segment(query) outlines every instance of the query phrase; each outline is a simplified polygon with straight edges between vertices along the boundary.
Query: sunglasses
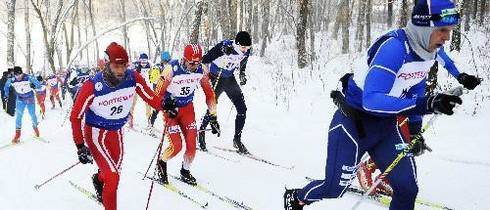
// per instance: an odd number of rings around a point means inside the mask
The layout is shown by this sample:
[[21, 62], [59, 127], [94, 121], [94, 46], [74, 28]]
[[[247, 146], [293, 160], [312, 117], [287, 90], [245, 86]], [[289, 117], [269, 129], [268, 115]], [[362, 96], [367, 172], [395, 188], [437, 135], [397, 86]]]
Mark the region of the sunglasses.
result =
[[201, 63], [201, 61], [187, 61], [189, 64], [190, 65], [195, 66], [193, 65], [197, 65]]

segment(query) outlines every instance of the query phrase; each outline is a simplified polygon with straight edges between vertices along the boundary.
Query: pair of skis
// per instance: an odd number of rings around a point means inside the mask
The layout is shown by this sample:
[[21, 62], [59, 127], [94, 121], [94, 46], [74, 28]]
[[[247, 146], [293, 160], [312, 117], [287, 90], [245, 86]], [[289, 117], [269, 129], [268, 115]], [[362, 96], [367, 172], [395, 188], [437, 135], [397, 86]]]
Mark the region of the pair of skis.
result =
[[[229, 197], [225, 195], [222, 195], [216, 192], [211, 190], [207, 187], [201, 184], [197, 183], [196, 185], [188, 185], [219, 200], [227, 204], [232, 207], [239, 209], [246, 210], [250, 210], [254, 209], [241, 202], [236, 200]], [[158, 181], [156, 177], [144, 177], [147, 179], [154, 181], [159, 184], [163, 186], [170, 191], [175, 193], [194, 204], [204, 209], [208, 207], [208, 202], [203, 203], [194, 198], [190, 195], [179, 189], [172, 184], [171, 183], [167, 184], [163, 184]], [[169, 177], [177, 181], [187, 184], [181, 177], [169, 174]]]
[[[27, 141], [21, 141], [17, 143], [8, 143], [4, 145], [0, 146], [0, 150], [2, 150], [12, 147], [18, 146], [23, 144]], [[49, 143], [51, 142], [41, 137], [32, 137], [32, 139], [45, 143]]]
[[[368, 199], [380, 205], [387, 207], [389, 207], [392, 199], [392, 197], [388, 195], [378, 193], [376, 194], [370, 195], [369, 194]], [[424, 206], [433, 209], [451, 210], [455, 210], [455, 209], [445, 206], [445, 205], [429, 201], [421, 198], [417, 198], [415, 202], [416, 205]], [[352, 185], [347, 188], [346, 192], [352, 195], [359, 196], [363, 196], [366, 192], [366, 190], [362, 189], [363, 188], [356, 186]], [[314, 181], [315, 179], [309, 177], [305, 177], [306, 180], [310, 181]]]

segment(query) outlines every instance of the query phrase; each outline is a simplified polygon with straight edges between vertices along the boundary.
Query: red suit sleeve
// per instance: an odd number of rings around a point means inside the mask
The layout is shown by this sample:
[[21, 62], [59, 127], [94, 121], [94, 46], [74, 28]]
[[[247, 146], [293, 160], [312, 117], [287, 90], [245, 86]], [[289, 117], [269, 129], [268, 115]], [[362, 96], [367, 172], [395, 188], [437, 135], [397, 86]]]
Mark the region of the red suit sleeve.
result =
[[162, 110], [161, 105], [161, 98], [154, 93], [147, 85], [145, 80], [138, 72], [134, 71], [134, 75], [136, 83], [136, 91], [139, 96], [147, 103], [155, 109], [158, 110]]
[[210, 80], [208, 75], [209, 75], [207, 68], [204, 66], [203, 65], [204, 70], [204, 74], [202, 79], [201, 80], [201, 86], [205, 94], [206, 98], [206, 103], [208, 107], [209, 112], [214, 115], [216, 115], [216, 107], [217, 105], [216, 100], [215, 93], [211, 85]]
[[94, 82], [90, 81], [85, 82], [79, 91], [71, 111], [70, 118], [71, 123], [72, 127], [72, 131], [73, 139], [76, 145], [85, 143], [82, 132], [82, 125], [81, 127], [83, 117], [85, 113], [88, 108], [92, 103], [94, 98]]

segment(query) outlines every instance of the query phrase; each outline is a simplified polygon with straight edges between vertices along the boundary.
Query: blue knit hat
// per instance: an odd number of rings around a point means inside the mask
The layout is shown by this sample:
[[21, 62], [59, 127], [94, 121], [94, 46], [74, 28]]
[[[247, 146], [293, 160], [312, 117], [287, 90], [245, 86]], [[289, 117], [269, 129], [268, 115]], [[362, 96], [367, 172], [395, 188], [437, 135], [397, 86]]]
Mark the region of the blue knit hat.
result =
[[139, 57], [140, 60], [144, 59], [148, 59], [148, 55], [145, 53], [141, 53]]
[[171, 57], [168, 51], [163, 51], [165, 52], [161, 52], [161, 61], [163, 61], [167, 62], [171, 60]]
[[460, 16], [455, 7], [455, 4], [450, 0], [419, 0], [413, 9], [412, 16], [411, 20], [413, 24], [417, 26], [434, 27], [439, 27], [457, 25], [460, 20]]

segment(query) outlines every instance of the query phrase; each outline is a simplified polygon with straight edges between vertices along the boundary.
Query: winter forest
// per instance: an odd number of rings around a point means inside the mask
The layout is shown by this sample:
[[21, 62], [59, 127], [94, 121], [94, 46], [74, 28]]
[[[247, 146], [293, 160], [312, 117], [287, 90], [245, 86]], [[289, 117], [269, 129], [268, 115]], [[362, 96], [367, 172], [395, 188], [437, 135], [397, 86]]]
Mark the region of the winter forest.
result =
[[[375, 41], [389, 31], [406, 27], [411, 20], [413, 7], [420, 1], [438, 1], [434, 0], [4, 0], [0, 7], [0, 73], [19, 65], [25, 74], [47, 78], [77, 69], [85, 69], [91, 73], [96, 72], [101, 61], [109, 62], [105, 51], [110, 43], [117, 42], [128, 52], [130, 64], [138, 61], [144, 53], [150, 65], [160, 66], [165, 51], [174, 59], [183, 59], [186, 44], [200, 44], [205, 54], [225, 39], [233, 40], [238, 31], [247, 31], [252, 39], [245, 73], [234, 71], [230, 77], [236, 77], [246, 107], [240, 108], [229, 92], [216, 98], [217, 111], [213, 114], [220, 126], [220, 135], [211, 134], [214, 128], [205, 127], [208, 150], [202, 151], [196, 142], [197, 151], [190, 170], [198, 183], [194, 186], [180, 182], [179, 170], [184, 169], [186, 141], [182, 139], [182, 151], [167, 163], [170, 184], [164, 187], [156, 181], [158, 173], [157, 153], [174, 143], [165, 140], [166, 120], [157, 110], [150, 127], [149, 106], [139, 99], [132, 103], [130, 124], [121, 128], [124, 141], [123, 159], [117, 191], [117, 209], [237, 209], [248, 210], [283, 209], [286, 201], [285, 189], [302, 188], [315, 179], [325, 179], [329, 136], [338, 105], [331, 97], [331, 90], [341, 90], [343, 85], [339, 80], [346, 73], [356, 73], [366, 61], [368, 51]], [[435, 61], [426, 77], [424, 93], [429, 98], [461, 86], [465, 87], [461, 97], [463, 103], [454, 107], [454, 115], [428, 114], [423, 116], [423, 129], [420, 134], [429, 148], [423, 155], [415, 157], [418, 191], [414, 209], [465, 209], [490, 210], [490, 159], [488, 155], [490, 148], [490, 0], [454, 0], [460, 19], [443, 48], [458, 70], [478, 79], [478, 87], [469, 90], [460, 78], [445, 68], [445, 62]], [[117, 210], [98, 200], [93, 184], [92, 173], [101, 173], [96, 164], [79, 165], [80, 149], [73, 143], [71, 114], [77, 94], [54, 98], [49, 89], [45, 105], [35, 101], [38, 127], [31, 125], [32, 118], [20, 115], [21, 122], [4, 107], [0, 112], [0, 209], [30, 210], [35, 209], [96, 209]], [[353, 209], [354, 204], [362, 199], [359, 209], [388, 209], [395, 196], [391, 187], [386, 194], [375, 188], [375, 193], [368, 195], [356, 168], [349, 179], [352, 184], [340, 199], [327, 199], [304, 206], [304, 210], [317, 209]], [[193, 101], [197, 130], [210, 111], [205, 87], [197, 86]], [[238, 118], [245, 115], [246, 110], [246, 122], [240, 135], [250, 154], [235, 153]], [[10, 140], [18, 131], [20, 144]], [[357, 154], [367, 164], [368, 154]], [[372, 172], [374, 181], [383, 171]], [[152, 83], [151, 90], [157, 90], [157, 83]], [[301, 210], [294, 207], [286, 210]]]

